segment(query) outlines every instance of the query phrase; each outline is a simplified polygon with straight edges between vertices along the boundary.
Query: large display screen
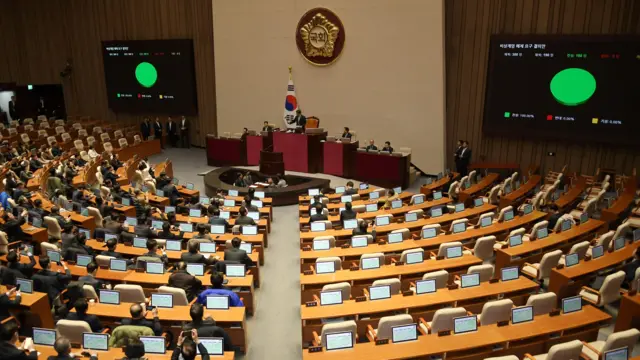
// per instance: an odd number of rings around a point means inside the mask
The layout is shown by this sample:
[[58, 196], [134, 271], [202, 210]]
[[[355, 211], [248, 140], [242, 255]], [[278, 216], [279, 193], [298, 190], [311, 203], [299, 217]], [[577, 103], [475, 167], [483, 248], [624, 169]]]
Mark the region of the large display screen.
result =
[[105, 76], [109, 108], [116, 112], [180, 115], [197, 115], [197, 102], [193, 53], [193, 43], [191, 39], [173, 40], [106, 41], [102, 42]]
[[640, 37], [605, 37], [496, 35], [491, 38], [483, 127], [484, 133], [488, 135], [501, 135], [548, 139], [632, 144], [637, 142], [637, 135], [640, 130], [640, 85]]

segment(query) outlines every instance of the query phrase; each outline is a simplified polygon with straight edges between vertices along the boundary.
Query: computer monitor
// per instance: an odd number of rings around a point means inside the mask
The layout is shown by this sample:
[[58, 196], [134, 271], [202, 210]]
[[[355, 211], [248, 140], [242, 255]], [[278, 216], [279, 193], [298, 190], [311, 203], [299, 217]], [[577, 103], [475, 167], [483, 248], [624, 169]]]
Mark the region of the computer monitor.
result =
[[64, 209], [68, 211], [73, 211], [73, 203], [71, 201], [67, 202], [64, 206]]
[[394, 187], [393, 189], [395, 194], [399, 195], [400, 194], [402, 193], [402, 188], [400, 187]]
[[166, 349], [165, 346], [165, 338], [162, 336], [140, 336], [139, 339], [143, 344], [145, 353], [150, 354], [165, 354]]
[[187, 223], [180, 223], [179, 226], [179, 230], [182, 232], [189, 232], [187, 233], [193, 232], [193, 224]]
[[189, 217], [201, 217], [202, 214], [200, 209], [190, 209], [189, 212]]
[[133, 246], [133, 247], [146, 249], [147, 247], [147, 238], [141, 237], [134, 237]]
[[481, 285], [480, 284], [480, 274], [478, 273], [473, 273], [469, 274], [463, 274], [459, 277], [461, 277], [461, 288], [473, 287]]
[[414, 324], [402, 325], [392, 327], [392, 343], [399, 343], [409, 341], [413, 341], [417, 340], [417, 326], [414, 322]]
[[387, 299], [391, 297], [391, 289], [390, 285], [381, 285], [379, 286], [371, 286], [368, 288], [369, 292], [369, 298], [370, 300], [374, 300]]
[[419, 196], [417, 196], [413, 198], [413, 203], [414, 205], [418, 205], [424, 203], [425, 200], [425, 196], [423, 195]]
[[335, 193], [338, 194], [344, 193], [346, 189], [345, 186], [339, 186], [335, 188]]
[[366, 204], [366, 208], [365, 206], [366, 212], [374, 212], [378, 211], [378, 207], [377, 203], [373, 203], [375, 204]]
[[226, 264], [225, 269], [225, 275], [228, 277], [245, 277], [246, 272], [245, 271], [245, 264]]
[[114, 239], [118, 240], [118, 235], [114, 234], [105, 233], [105, 241], [112, 239]]
[[203, 276], [205, 271], [204, 270], [204, 264], [200, 263], [188, 263], [186, 269], [188, 273], [194, 276]]
[[122, 205], [126, 206], [130, 206], [131, 204], [131, 200], [129, 198], [123, 197], [121, 200]]
[[484, 205], [484, 200], [481, 198], [475, 198], [474, 201], [474, 207], [480, 207]]
[[350, 195], [342, 195], [341, 198], [341, 202], [343, 203], [352, 202], [352, 196]]
[[514, 214], [513, 210], [509, 210], [504, 213], [503, 219], [504, 221], [508, 221], [513, 220], [514, 216]]
[[579, 255], [576, 253], [572, 253], [565, 256], [565, 266], [568, 267], [574, 266], [578, 264], [579, 262]]
[[209, 309], [228, 310], [230, 307], [230, 300], [228, 296], [226, 295], [209, 295], [207, 296], [206, 297], [206, 308]]
[[390, 233], [388, 236], [388, 243], [390, 244], [395, 243], [399, 243], [403, 241], [403, 234], [399, 232], [397, 233]]
[[538, 229], [536, 234], [536, 238], [539, 239], [543, 239], [547, 237], [548, 237], [548, 228], [544, 227], [539, 229]]
[[186, 186], [187, 189], [190, 190], [194, 190], [194, 184], [192, 183], [187, 183]]
[[618, 250], [624, 248], [626, 241], [624, 237], [622, 235], [614, 240], [614, 250]]
[[373, 257], [371, 258], [367, 258], [361, 259], [361, 267], [363, 270], [374, 269], [380, 268], [380, 258], [378, 257]]
[[442, 198], [442, 192], [440, 191], [437, 191], [433, 192], [433, 198], [434, 200], [438, 200]]
[[503, 189], [503, 193], [506, 195], [511, 193], [511, 186], [509, 185], [505, 185]]
[[406, 264], [411, 265], [409, 264], [413, 264], [422, 263], [424, 260], [424, 253], [422, 252], [410, 252], [412, 253], [407, 253], [406, 258]]
[[253, 225], [243, 225], [242, 228], [242, 235], [257, 235], [258, 233], [258, 227]]
[[262, 201], [258, 200], [254, 200], [256, 199], [252, 200], [251, 204], [256, 207], [258, 208], [262, 208], [263, 206], [263, 205]]
[[477, 331], [477, 315], [473, 315], [467, 316], [462, 317], [454, 318], [454, 334], [460, 334]]
[[56, 340], [56, 330], [33, 327], [33, 340], [34, 344], [39, 345], [49, 346], [53, 346]]
[[579, 311], [582, 309], [582, 298], [579, 294], [578, 296], [575, 296], [562, 299], [562, 312], [565, 314], [574, 312]]
[[422, 231], [422, 238], [425, 239], [429, 239], [437, 236], [437, 229], [435, 228], [423, 228]]
[[154, 262], [146, 262], [146, 273], [151, 274], [163, 274], [164, 272], [164, 264], [159, 262], [158, 263]]
[[342, 304], [343, 301], [342, 296], [342, 291], [340, 290], [334, 290], [330, 291], [321, 291], [320, 294], [320, 305], [324, 306], [327, 305], [331, 305]]
[[466, 224], [465, 222], [461, 222], [453, 225], [453, 231], [452, 231], [454, 234], [464, 232], [466, 229]]
[[[210, 337], [212, 338], [205, 337], [201, 337], [203, 338], [199, 338], [200, 343], [204, 346], [207, 351], [208, 355], [220, 356], [224, 355], [224, 338], [218, 338]], [[198, 354], [200, 353], [198, 347], [196, 347], [196, 353]]]
[[428, 185], [429, 185], [433, 183], [433, 178], [429, 177], [427, 179], [426, 177], [425, 184]]
[[365, 236], [353, 236], [351, 240], [351, 247], [353, 248], [366, 247], [368, 244], [368, 238]]
[[514, 189], [516, 189], [520, 188], [520, 181], [515, 181], [515, 184]]
[[634, 243], [635, 241], [639, 241], [640, 239], [640, 228], [633, 230], [633, 239]]
[[240, 247], [240, 249], [245, 251], [247, 254], [251, 254], [252, 252], [252, 247], [251, 243], [241, 242], [239, 249]]
[[91, 255], [87, 255], [77, 254], [76, 257], [76, 265], [78, 266], [85, 267], [90, 263], [93, 261], [93, 257]]
[[340, 332], [330, 333], [326, 334], [325, 339], [325, 347], [327, 351], [338, 350], [350, 348], [353, 348], [354, 344], [353, 339], [353, 333], [349, 331], [347, 332]]
[[501, 269], [501, 281], [507, 281], [514, 280], [519, 278], [519, 270], [518, 266], [513, 266], [511, 267], [506, 267]]
[[126, 260], [118, 259], [110, 259], [110, 264], [109, 269], [113, 271], [126, 271], [127, 269], [127, 264]]
[[572, 223], [570, 220], [563, 220], [561, 226], [561, 231], [563, 232], [568, 230], [571, 229]]
[[369, 194], [369, 199], [373, 200], [374, 199], [378, 199], [380, 196], [380, 192], [376, 191], [374, 191]]
[[81, 208], [81, 215], [85, 217], [88, 217], [89, 216], [89, 212], [87, 208]]
[[258, 191], [254, 192], [254, 194], [255, 199], [256, 198], [263, 199], [265, 198], [265, 192], [263, 191]]
[[458, 203], [456, 204], [455, 205], [455, 212], [460, 212], [464, 210], [465, 208], [464, 203]]
[[343, 227], [345, 230], [350, 229], [354, 229], [357, 227], [358, 223], [357, 224], [357, 219], [351, 219], [349, 220], [344, 220], [343, 223]]
[[378, 216], [375, 218], [375, 222], [377, 226], [380, 226], [389, 225], [391, 217], [389, 216]]
[[[259, 221], [260, 217], [260, 213], [256, 211], [251, 211], [247, 213], [247, 216], [251, 218], [255, 221]], [[314, 210], [316, 209], [311, 209]]]
[[326, 223], [321, 221], [315, 221], [317, 222], [313, 222], [309, 225], [311, 225], [311, 231], [314, 232], [325, 231], [326, 229]]
[[511, 316], [512, 324], [517, 324], [532, 321], [533, 319], [533, 306], [523, 306], [521, 307], [512, 308], [511, 312]]
[[160, 190], [156, 190], [156, 196], [160, 197], [164, 197], [164, 191]]
[[179, 179], [174, 177], [172, 180], [172, 184], [177, 185], [179, 185]]
[[434, 279], [427, 279], [423, 280], [417, 280], [416, 282], [416, 286], [415, 291], [417, 295], [432, 293], [436, 292], [436, 280]]
[[405, 214], [405, 222], [412, 222], [417, 221], [418, 218], [418, 214], [414, 212], [410, 212]]
[[19, 252], [24, 255], [33, 254], [34, 254], [34, 249], [33, 245], [25, 244], [23, 244], [23, 250]]
[[206, 243], [202, 242], [204, 243], [199, 243], [199, 252], [206, 253], [215, 253], [216, 251], [216, 244], [214, 243]]
[[82, 348], [86, 350], [95, 350], [108, 351], [108, 342], [109, 336], [108, 334], [92, 333], [83, 333]]
[[206, 197], [200, 197], [199, 200], [200, 203], [204, 205], [210, 205], [211, 201], [210, 202], [210, 198]]
[[165, 206], [165, 213], [176, 213], [176, 210], [174, 206]]
[[522, 239], [522, 235], [518, 234], [517, 235], [513, 235], [509, 237], [509, 246], [512, 247], [522, 245], [523, 241]]
[[336, 271], [335, 266], [335, 262], [333, 261], [325, 261], [321, 262], [316, 262], [315, 265], [316, 274], [320, 274], [333, 273]]
[[435, 207], [430, 210], [431, 216], [432, 217], [437, 217], [442, 216], [443, 212], [442, 207]]
[[603, 356], [603, 360], [626, 360], [629, 358], [628, 347], [623, 347], [625, 348], [620, 348], [604, 352]]
[[231, 215], [229, 211], [220, 211], [220, 217], [226, 220], [229, 220], [230, 219], [230, 215]]
[[486, 227], [491, 225], [493, 220], [491, 216], [487, 216], [482, 218], [481, 219], [480, 227]]
[[18, 278], [17, 280], [16, 278], [16, 285], [22, 293], [26, 293], [30, 294], [33, 293], [33, 280], [23, 279]]
[[32, 222], [32, 226], [33, 226], [37, 228], [41, 228], [42, 226], [42, 222], [43, 222], [42, 218], [37, 217], [33, 217]]
[[328, 239], [315, 239], [313, 240], [313, 244], [312, 246], [313, 250], [329, 250], [330, 248], [330, 240]]
[[448, 259], [460, 257], [463, 255], [462, 248], [462, 246], [453, 246], [455, 247], [450, 247], [446, 249], [446, 258]]
[[235, 205], [235, 200], [231, 199], [225, 199], [223, 202], [223, 206], [228, 207], [234, 207]]
[[49, 258], [51, 262], [60, 263], [62, 258], [60, 252], [57, 251], [47, 250], [47, 255]]
[[530, 214], [533, 210], [533, 206], [530, 204], [525, 204], [523, 210], [523, 214], [526, 215]]
[[137, 218], [133, 217], [126, 217], [126, 221], [125, 221], [127, 225], [132, 226], [136, 226], [137, 224]]
[[108, 304], [119, 305], [120, 303], [120, 293], [119, 291], [111, 290], [100, 290], [99, 293], [99, 302], [103, 304]]
[[163, 225], [163, 221], [157, 220], [153, 220], [152, 223], [152, 228], [158, 230], [162, 230]]
[[228, 196], [236, 197], [240, 195], [239, 194], [238, 190], [233, 190], [233, 189], [228, 191]]
[[224, 225], [211, 225], [210, 228], [210, 233], [213, 234], [224, 234], [226, 230], [226, 226]]
[[173, 294], [152, 293], [154, 294], [151, 294], [151, 305], [160, 308], [173, 308]]
[[586, 213], [582, 213], [580, 216], [580, 224], [583, 224], [587, 222], [589, 218], [589, 215]]
[[316, 188], [312, 189], [309, 189], [308, 191], [308, 195], [311, 196], [315, 196], [320, 195], [320, 190]]
[[403, 204], [402, 200], [398, 199], [391, 201], [391, 208], [394, 209], [400, 208], [404, 205]]
[[604, 255], [604, 246], [602, 245], [597, 245], [599, 246], [594, 246], [592, 249], [592, 259], [596, 259]]

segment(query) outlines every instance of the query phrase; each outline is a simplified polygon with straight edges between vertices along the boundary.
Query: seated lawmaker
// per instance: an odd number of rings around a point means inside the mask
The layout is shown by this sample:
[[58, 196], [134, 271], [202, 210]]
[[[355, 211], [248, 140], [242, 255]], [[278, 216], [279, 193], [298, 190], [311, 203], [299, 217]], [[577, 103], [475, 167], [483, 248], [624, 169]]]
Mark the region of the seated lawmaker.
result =
[[272, 132], [273, 130], [273, 128], [269, 125], [268, 121], [264, 121], [262, 131], [265, 132]]
[[376, 238], [376, 226], [374, 222], [372, 228], [371, 232], [368, 232], [368, 225], [366, 221], [359, 221], [358, 226], [359, 227], [354, 228], [352, 232], [352, 236], [361, 235], [371, 235], [373, 239], [374, 242]]
[[329, 220], [327, 215], [323, 213], [323, 204], [319, 202], [317, 202], [313, 204], [313, 207], [316, 211], [316, 213], [310, 216], [310, 222], [321, 221]]
[[225, 295], [229, 297], [229, 305], [233, 307], [243, 307], [244, 304], [237, 294], [223, 286], [223, 274], [219, 272], [213, 272], [210, 277], [211, 284], [212, 284], [210, 288], [202, 292], [198, 295], [197, 302], [201, 304], [206, 305], [206, 299], [208, 295]]
[[391, 146], [389, 141], [385, 141], [385, 144], [381, 151], [386, 152], [393, 153], [394, 150], [393, 149]]
[[66, 320], [84, 321], [88, 323], [91, 328], [92, 332], [99, 332], [104, 328], [99, 318], [95, 315], [91, 314], [87, 314], [88, 308], [88, 304], [86, 298], [81, 298], [75, 301], [74, 306], [76, 312], [69, 312], [66, 317]]
[[198, 252], [199, 248], [199, 242], [187, 242], [187, 252], [182, 252], [180, 260], [186, 263], [200, 263], [208, 265], [216, 260], [212, 257], [208, 258]]
[[344, 130], [341, 136], [342, 139], [351, 139], [352, 137], [352, 133], [351, 135], [349, 127], [344, 127]]
[[225, 233], [229, 227], [229, 225], [228, 221], [220, 216], [220, 211], [218, 207], [214, 206], [209, 206], [207, 210], [207, 211], [209, 218], [209, 224], [212, 225], [224, 225], [225, 227]]
[[143, 308], [139, 303], [133, 303], [130, 308], [130, 312], [131, 318], [124, 318], [120, 321], [122, 325], [126, 325], [143, 326], [152, 329], [156, 336], [161, 336], [163, 331], [158, 314], [158, 308], [153, 308], [152, 312], [153, 320], [146, 319], [147, 310]]
[[35, 349], [33, 341], [31, 338], [27, 338], [20, 346], [16, 346], [16, 344], [20, 343], [18, 331], [18, 325], [14, 322], [8, 322], [0, 325], [0, 353], [2, 353], [2, 359], [7, 360], [38, 360], [38, 354]]
[[354, 184], [352, 181], [348, 181], [346, 184], [345, 188], [344, 195], [353, 195], [358, 194], [358, 189], [356, 189], [354, 188]]
[[224, 250], [224, 261], [237, 261], [241, 263], [246, 265], [247, 268], [253, 266], [254, 264], [244, 249], [240, 249], [241, 241], [238, 237], [234, 237], [231, 241], [232, 248]]
[[224, 351], [234, 351], [235, 349], [231, 342], [231, 339], [223, 328], [216, 326], [216, 322], [210, 315], [204, 318], [204, 305], [197, 303], [191, 304], [190, 312], [191, 322], [183, 326], [183, 331], [190, 331], [194, 329], [197, 331], [198, 336], [203, 337], [215, 337], [224, 339]]
[[189, 334], [181, 332], [171, 357], [172, 360], [194, 360], [199, 352], [201, 360], [209, 360], [210, 358], [207, 348], [199, 340], [198, 332], [195, 329]]
[[353, 209], [352, 211], [352, 206], [353, 206], [351, 202], [347, 202], [346, 204], [345, 202], [345, 210], [343, 210], [340, 214], [340, 220], [344, 227], [344, 221], [346, 220], [350, 220], [355, 219], [357, 218], [357, 214]]
[[396, 194], [394, 190], [393, 189], [389, 189], [387, 192], [387, 196], [384, 205], [385, 208], [391, 208], [391, 205], [392, 201], [399, 199], [399, 194]]
[[193, 300], [202, 286], [202, 282], [194, 276], [187, 272], [187, 263], [183, 261], [179, 261], [176, 266], [176, 271], [171, 274], [168, 281], [168, 285], [172, 287], [180, 288], [184, 290], [189, 301]]
[[376, 147], [373, 139], [372, 139], [370, 140], [369, 141], [369, 146], [368, 144], [365, 148], [366, 151], [376, 151], [378, 150], [377, 145]]
[[242, 206], [239, 210], [239, 215], [236, 219], [235, 224], [238, 225], [256, 225], [254, 219], [248, 216], [247, 217], [248, 212], [246, 207]]

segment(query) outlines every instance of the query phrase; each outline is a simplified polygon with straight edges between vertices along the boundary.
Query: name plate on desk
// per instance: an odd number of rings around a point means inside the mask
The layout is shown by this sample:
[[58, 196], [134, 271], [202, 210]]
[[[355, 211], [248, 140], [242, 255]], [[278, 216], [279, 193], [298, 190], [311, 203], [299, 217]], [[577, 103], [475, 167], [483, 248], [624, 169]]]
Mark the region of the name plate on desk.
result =
[[495, 283], [499, 282], [499, 279], [497, 278], [491, 278], [489, 281], [489, 283]]
[[451, 284], [447, 285], [447, 287], [449, 290], [453, 290], [458, 289], [458, 285], [454, 283], [455, 284]]
[[301, 249], [304, 251], [311, 251], [311, 247], [307, 246], [306, 246]]
[[509, 321], [499, 321], [497, 324], [498, 327], [501, 327], [509, 325]]
[[341, 248], [346, 249], [350, 247], [350, 245], [348, 244], [343, 244], [341, 247]]
[[415, 293], [411, 290], [406, 290], [408, 291], [403, 291], [402, 294], [404, 296], [413, 296], [414, 294]]
[[385, 339], [377, 339], [375, 344], [378, 345], [385, 345], [389, 343], [389, 339], [387, 338]]
[[309, 353], [313, 353], [322, 352], [322, 349], [324, 349], [320, 346], [315, 346], [313, 347], [309, 347], [308, 350]]
[[350, 266], [350, 271], [358, 271], [359, 269], [360, 268], [356, 266], [352, 266], [351, 268]]
[[445, 330], [447, 331], [442, 331], [438, 332], [437, 336], [446, 336], [451, 335], [451, 331], [449, 330]]
[[317, 306], [317, 301], [309, 301], [311, 302], [307, 302], [305, 303], [306, 307], [313, 307]]
[[560, 309], [555, 309], [553, 310], [549, 313], [550, 318], [551, 317], [560, 315]]
[[395, 266], [403, 266], [404, 264], [404, 262], [400, 261], [399, 261], [395, 263]]
[[367, 300], [367, 297], [365, 296], [358, 296], [355, 298], [355, 302], [363, 302]]
[[305, 275], [313, 275], [313, 271], [311, 270], [306, 270], [302, 273]]

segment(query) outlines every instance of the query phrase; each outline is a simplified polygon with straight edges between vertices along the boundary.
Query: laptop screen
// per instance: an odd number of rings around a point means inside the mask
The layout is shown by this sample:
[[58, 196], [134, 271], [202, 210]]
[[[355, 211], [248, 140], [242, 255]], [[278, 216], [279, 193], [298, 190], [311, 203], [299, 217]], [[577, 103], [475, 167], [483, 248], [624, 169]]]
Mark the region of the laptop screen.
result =
[[163, 222], [164, 221], [154, 220], [152, 222], [152, 228], [158, 230], [162, 230]]
[[460, 246], [453, 246], [455, 247], [450, 247], [446, 249], [446, 258], [451, 259], [449, 258], [454, 258], [461, 257], [462, 255], [462, 247]]
[[110, 270], [117, 271], [126, 271], [127, 267], [127, 263], [126, 260], [116, 259], [110, 259]]
[[244, 250], [247, 254], [251, 254], [252, 252], [252, 245], [250, 243], [242, 242], [241, 241], [240, 248], [240, 249]]
[[391, 297], [391, 292], [390, 285], [382, 285], [380, 286], [373, 286], [369, 287], [369, 299], [372, 300], [387, 299]]
[[511, 210], [504, 213], [504, 221], [509, 221], [513, 219], [514, 217], [514, 212]]
[[413, 203], [416, 205], [424, 203], [425, 199], [425, 198], [424, 194], [423, 196], [417, 196], [413, 198]]
[[83, 333], [83, 337], [82, 348], [89, 350], [100, 350], [104, 351], [108, 350], [108, 340], [109, 334], [89, 333]]
[[179, 230], [182, 232], [193, 232], [193, 224], [187, 223], [180, 223], [179, 226]]
[[374, 212], [378, 210], [378, 205], [376, 204], [367, 204], [366, 207], [366, 212]]
[[346, 229], [353, 229], [357, 227], [357, 219], [352, 219], [348, 220], [344, 220], [343, 224], [343, 228]]
[[[215, 355], [219, 356], [224, 355], [224, 338], [199, 338], [200, 343], [205, 347], [209, 355]], [[199, 354], [200, 352], [196, 346], [197, 352], [195, 353]]]
[[211, 225], [210, 230], [211, 234], [224, 234], [226, 229], [225, 225]]
[[621, 237], [616, 238], [614, 242], [614, 250], [618, 250], [624, 247], [625, 245], [625, 238], [621, 236]]
[[392, 327], [392, 342], [395, 343], [417, 340], [417, 326], [414, 322], [414, 324], [395, 326]]
[[369, 194], [369, 199], [378, 199], [380, 196], [380, 192], [376, 191], [374, 191]]
[[351, 240], [351, 247], [356, 248], [361, 247], [365, 247], [368, 245], [368, 241], [367, 237], [363, 236], [353, 236]]
[[147, 238], [139, 237], [134, 237], [133, 246], [137, 248], [141, 248], [146, 249], [147, 245]]
[[335, 290], [331, 291], [324, 291], [320, 292], [320, 305], [325, 306], [325, 305], [329, 305], [342, 304], [343, 301], [342, 296], [342, 291], [340, 290]]
[[478, 273], [473, 273], [471, 274], [465, 274], [461, 275], [461, 288], [464, 288], [478, 286], [480, 283], [480, 274]]
[[257, 226], [247, 225], [243, 225], [242, 228], [242, 234], [245, 235], [257, 235], [258, 231], [258, 230]]
[[175, 207], [173, 206], [165, 206], [165, 213], [175, 213], [176, 211]]
[[466, 229], [466, 223], [462, 222], [461, 223], [457, 223], [453, 225], [453, 231], [451, 231], [455, 234], [457, 233], [464, 232]]
[[190, 190], [194, 190], [194, 184], [192, 183], [187, 183], [186, 186], [187, 189]]
[[432, 208], [430, 212], [431, 212], [431, 217], [438, 217], [442, 215], [443, 213], [442, 207], [435, 207], [437, 208]]
[[484, 202], [482, 198], [477, 198], [475, 199], [474, 200], [474, 207], [479, 207], [484, 205]]
[[423, 259], [424, 253], [422, 252], [410, 252], [412, 253], [407, 253], [406, 258], [406, 264], [414, 264], [421, 263], [425, 260]]
[[203, 276], [204, 274], [204, 264], [198, 263], [188, 263], [186, 269], [188, 273], [194, 276]]
[[32, 220], [32, 226], [39, 228], [42, 227], [42, 219], [37, 217], [34, 217]]
[[189, 212], [189, 217], [201, 217], [201, 210], [199, 209], [190, 209]]
[[634, 243], [635, 241], [639, 241], [640, 239], [640, 228], [633, 230], [633, 239]]
[[486, 227], [492, 224], [492, 220], [493, 220], [491, 216], [488, 216], [481, 218], [481, 227]]
[[353, 333], [349, 331], [350, 332], [339, 332], [326, 334], [325, 340], [325, 346], [327, 351], [344, 349], [348, 348], [352, 348], [354, 346], [353, 339]]
[[503, 281], [507, 281], [514, 280], [519, 278], [519, 269], [516, 265], [512, 267], [506, 267], [501, 269], [501, 280]]
[[118, 240], [118, 235], [114, 234], [111, 234], [105, 233], [105, 240], [115, 239]]
[[561, 225], [561, 231], [563, 231], [563, 232], [568, 230], [571, 229], [572, 224], [570, 220], [564, 220]]
[[230, 218], [230, 212], [228, 211], [220, 211], [220, 217], [226, 220], [229, 220]]
[[134, 217], [126, 217], [126, 224], [130, 226], [136, 226], [137, 224], [137, 219]]
[[532, 321], [533, 319], [533, 306], [525, 306], [521, 307], [513, 308], [511, 312], [512, 324], [516, 324], [526, 322]]
[[49, 257], [51, 262], [54, 262], [59, 263], [61, 260], [61, 254], [59, 253], [61, 252], [48, 250], [47, 252], [47, 256]]
[[577, 253], [573, 253], [565, 256], [565, 265], [566, 267], [570, 267], [575, 265], [579, 263], [579, 257]]
[[402, 188], [400, 187], [394, 187], [393, 189], [395, 194], [399, 194], [398, 195], [402, 193]]
[[437, 229], [435, 228], [429, 227], [431, 228], [423, 228], [422, 231], [422, 238], [425, 239], [429, 239], [435, 237], [437, 234]]
[[390, 217], [388, 216], [379, 216], [375, 218], [376, 225], [379, 226], [389, 225], [390, 221]]
[[33, 341], [36, 345], [40, 345], [53, 346], [56, 340], [56, 330], [47, 329], [41, 328], [37, 328], [33, 327]]
[[477, 330], [477, 315], [469, 316], [454, 318], [454, 334], [460, 334], [469, 332], [473, 332]]
[[390, 244], [395, 243], [399, 243], [403, 241], [403, 234], [401, 233], [390, 233], [388, 236], [388, 243]]
[[99, 295], [99, 299], [100, 303], [107, 304], [119, 305], [120, 303], [120, 293], [119, 291], [111, 290], [100, 290]]
[[459, 203], [455, 205], [455, 212], [460, 212], [464, 210], [465, 208], [464, 203]]
[[239, 194], [238, 190], [229, 190], [228, 192], [228, 196], [237, 197]]
[[235, 205], [235, 200], [231, 199], [225, 199], [223, 203], [224, 206], [229, 207], [234, 207]]
[[138, 338], [144, 345], [144, 349], [145, 353], [150, 354], [164, 354], [166, 349], [165, 348], [165, 338], [161, 336], [142, 336]]
[[582, 213], [580, 216], [580, 224], [583, 224], [588, 221], [589, 217], [590, 216], [586, 213]]
[[319, 274], [333, 273], [336, 271], [335, 266], [335, 262], [333, 261], [326, 261], [322, 262], [317, 262], [315, 263], [316, 273]]
[[391, 208], [394, 209], [401, 208], [403, 205], [402, 200], [398, 199], [397, 200], [393, 200], [391, 203]]
[[329, 250], [330, 248], [330, 240], [328, 239], [315, 239], [317, 240], [313, 240], [313, 250]]
[[263, 206], [263, 205], [262, 201], [258, 200], [255, 200], [255, 199], [251, 202], [251, 206], [252, 205], [258, 208], [262, 208]]
[[536, 238], [539, 239], [543, 239], [547, 237], [548, 237], [548, 228], [544, 227], [539, 229], [538, 228]]
[[346, 188], [343, 186], [339, 186], [335, 188], [335, 193], [338, 194], [344, 193]]
[[93, 257], [90, 255], [82, 255], [78, 254], [76, 257], [76, 265], [78, 266], [85, 267], [90, 263], [93, 261]]
[[369, 185], [365, 183], [361, 183], [360, 185], [359, 183], [359, 189], [361, 190], [365, 190], [369, 188]]
[[378, 257], [374, 257], [370, 258], [367, 258], [361, 259], [361, 267], [363, 270], [380, 268], [380, 258]]
[[163, 274], [164, 272], [164, 266], [162, 263], [148, 262], [146, 264], [146, 272], [149, 274]]
[[604, 352], [603, 356], [603, 360], [627, 360], [629, 357], [628, 351], [628, 347], [623, 347], [625, 348], [621, 348], [608, 351]]
[[243, 264], [227, 264], [225, 273], [227, 277], [244, 277], [245, 275], [245, 265]]
[[416, 294], [420, 295], [421, 294], [433, 293], [436, 292], [436, 280], [434, 279], [428, 279], [424, 280], [417, 280], [416, 283]]
[[91, 235], [90, 230], [82, 228], [78, 228], [78, 231], [79, 233], [84, 235], [85, 239], [90, 239], [91, 237]]
[[308, 194], [309, 196], [313, 196], [320, 195], [320, 190], [316, 188], [314, 189], [310, 189], [308, 190]]
[[204, 243], [204, 242], [199, 244], [199, 251], [205, 253], [215, 253], [216, 251], [216, 244], [214, 243]]
[[342, 196], [341, 197], [341, 202], [343, 203], [352, 202], [352, 196], [350, 195], [344, 195]]
[[209, 309], [219, 309], [228, 310], [230, 306], [230, 304], [229, 297], [225, 295], [208, 295], [206, 298], [206, 308]]
[[405, 214], [405, 222], [410, 222], [417, 221], [418, 217], [418, 214], [414, 212], [409, 213]]
[[160, 190], [156, 190], [156, 196], [160, 197], [164, 197], [164, 191]]
[[171, 294], [164, 294], [155, 293], [151, 294], [151, 305], [156, 307], [163, 308], [172, 308], [173, 306], [173, 295]]
[[513, 235], [509, 237], [509, 246], [512, 247], [522, 245], [522, 235], [518, 234], [517, 235]]
[[581, 296], [572, 296], [574, 297], [570, 297], [562, 299], [562, 309], [564, 314], [575, 312], [581, 310], [582, 306], [582, 300]]
[[[247, 213], [247, 216], [251, 218], [255, 221], [259, 221], [260, 217], [260, 216], [259, 212], [255, 211], [252, 211]], [[314, 210], [316, 209], [311, 209]]]
[[127, 198], [123, 197], [121, 200], [122, 205], [126, 206], [130, 206], [131, 202], [129, 198]]
[[599, 246], [594, 246], [592, 249], [592, 259], [596, 259], [600, 257], [604, 254], [604, 249], [603, 245], [597, 245]]
[[199, 200], [200, 203], [204, 205], [210, 205], [211, 202], [209, 198], [207, 197], [200, 197]]
[[437, 192], [433, 192], [433, 198], [434, 200], [438, 200], [442, 198], [442, 192], [438, 191]]
[[524, 207], [523, 211], [524, 215], [526, 215], [530, 214], [533, 210], [533, 206], [530, 204], [526, 204]]
[[33, 282], [32, 280], [24, 279], [16, 279], [16, 286], [20, 288], [19, 289], [21, 292], [30, 294], [33, 293]]
[[426, 179], [426, 185], [429, 185], [433, 183], [433, 178], [429, 177], [427, 178]]
[[311, 225], [311, 230], [312, 232], [325, 231], [326, 229], [326, 223], [322, 222], [312, 222]]
[[256, 191], [254, 194], [255, 198], [264, 199], [265, 197], [265, 192], [261, 191]]

